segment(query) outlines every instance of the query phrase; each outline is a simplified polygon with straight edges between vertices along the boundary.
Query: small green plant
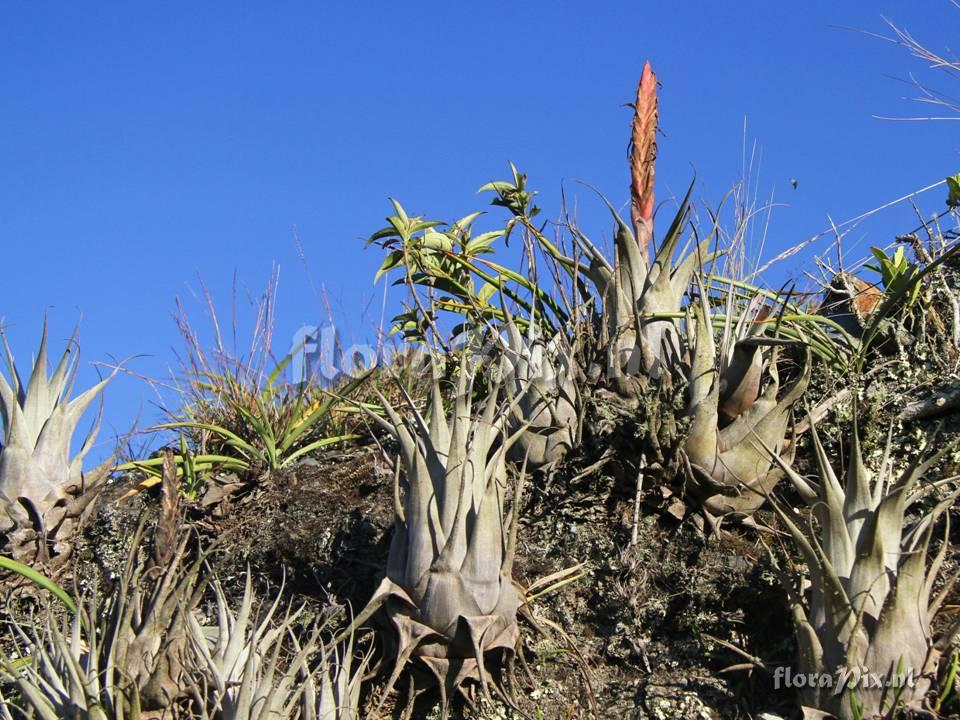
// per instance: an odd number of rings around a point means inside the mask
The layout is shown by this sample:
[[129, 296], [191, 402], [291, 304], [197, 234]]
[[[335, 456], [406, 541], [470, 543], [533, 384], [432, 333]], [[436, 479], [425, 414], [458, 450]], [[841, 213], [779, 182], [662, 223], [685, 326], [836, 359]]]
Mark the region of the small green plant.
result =
[[876, 342], [893, 319], [905, 308], [910, 312], [916, 304], [923, 302], [920, 294], [925, 282], [936, 274], [939, 268], [952, 261], [960, 252], [960, 244], [954, 244], [920, 267], [907, 262], [899, 250], [892, 258], [883, 253], [877, 253], [885, 258], [877, 267], [879, 271], [887, 274], [891, 284], [885, 287], [885, 291], [879, 304], [869, 315], [857, 349], [851, 361], [851, 368], [860, 371], [865, 368], [873, 355]]
[[[423, 340], [430, 330], [439, 341], [443, 339], [436, 326], [438, 310], [464, 317], [467, 323], [453, 329], [454, 336], [471, 326], [483, 327], [487, 322], [502, 323], [506, 319], [502, 307], [505, 302], [513, 303], [548, 330], [555, 332], [557, 323], [566, 320], [568, 314], [550, 295], [525, 276], [491, 259], [495, 241], [508, 235], [516, 218], [512, 218], [505, 229], [472, 235], [473, 224], [484, 213], [476, 212], [450, 223], [409, 216], [398, 201], [390, 199], [396, 213], [386, 218], [389, 225], [368, 237], [367, 244], [376, 244], [387, 251], [387, 255], [376, 275], [375, 281], [390, 269], [401, 268], [405, 274], [394, 283], [410, 287], [412, 304], [394, 318], [392, 331], [409, 340]], [[505, 183], [491, 183], [483, 189], [499, 187]], [[423, 299], [417, 290], [427, 292]]]
[[941, 684], [940, 691], [938, 695], [934, 710], [938, 712], [946, 712], [955, 711], [960, 704], [960, 693], [958, 693], [957, 683], [958, 669], [960, 669], [960, 654], [955, 649], [951, 654], [951, 658], [947, 672]]
[[508, 222], [504, 233], [509, 236], [515, 226], [525, 219], [529, 220], [536, 216], [540, 213], [540, 208], [533, 203], [533, 198], [539, 193], [535, 191], [531, 192], [527, 189], [527, 174], [519, 171], [514, 164], [510, 162], [512, 181], [493, 181], [482, 186], [477, 192], [495, 192], [498, 197], [492, 201], [493, 205], [505, 208], [510, 211], [512, 217]]
[[[181, 432], [179, 436], [179, 453], [174, 455], [175, 471], [181, 481], [180, 490], [187, 499], [195, 500], [205, 488], [207, 475], [214, 470], [249, 470], [249, 464], [246, 460], [226, 455], [196, 455], [189, 447], [185, 435]], [[164, 457], [160, 453], [157, 457], [141, 460], [136, 460], [118, 465], [115, 469], [120, 472], [140, 471], [147, 477], [121, 496], [120, 501], [161, 483], [163, 477]]]
[[[335, 388], [325, 388], [314, 382], [290, 382], [284, 375], [300, 348], [296, 348], [275, 362], [272, 350], [276, 280], [274, 275], [258, 304], [248, 353], [242, 356], [226, 348], [211, 296], [205, 293], [213, 328], [214, 344], [209, 349], [192, 327], [181, 304], [176, 319], [186, 348], [181, 360], [182, 369], [176, 383], [181, 407], [167, 411], [173, 419], [155, 426], [151, 430], [173, 430], [181, 435], [177, 471], [185, 479], [183, 491], [196, 494], [202, 485], [202, 476], [215, 468], [259, 473], [284, 469], [311, 452], [358, 438], [343, 419], [356, 409], [343, 401], [369, 379], [372, 369], [344, 379]], [[118, 469], [143, 471], [148, 476], [142, 487], [158, 483], [162, 458], [156, 457], [124, 464]]]
[[902, 303], [907, 312], [911, 312], [919, 299], [923, 286], [918, 280], [920, 269], [917, 265], [907, 260], [904, 248], [901, 244], [892, 255], [888, 255], [882, 248], [871, 247], [871, 252], [878, 263], [865, 266], [880, 275], [886, 293], [894, 293], [903, 295]]
[[237, 387], [232, 379], [222, 376], [203, 378], [206, 391], [222, 402], [221, 408], [228, 416], [241, 419], [242, 434], [224, 425], [194, 420], [181, 420], [157, 425], [155, 429], [200, 430], [213, 434], [213, 444], [221, 450], [217, 455], [202, 454], [196, 459], [208, 467], [219, 462], [231, 467], [247, 469], [261, 467], [267, 470], [282, 469], [309, 453], [334, 444], [359, 439], [359, 435], [350, 432], [312, 439], [332, 425], [343, 396], [348, 396], [368, 379], [372, 370], [350, 380], [335, 392], [315, 388], [308, 384], [291, 385], [277, 381], [292, 355], [288, 355], [273, 371], [262, 388]]
[[953, 209], [960, 207], [960, 173], [945, 178], [948, 189], [948, 195], [946, 202], [948, 208]]

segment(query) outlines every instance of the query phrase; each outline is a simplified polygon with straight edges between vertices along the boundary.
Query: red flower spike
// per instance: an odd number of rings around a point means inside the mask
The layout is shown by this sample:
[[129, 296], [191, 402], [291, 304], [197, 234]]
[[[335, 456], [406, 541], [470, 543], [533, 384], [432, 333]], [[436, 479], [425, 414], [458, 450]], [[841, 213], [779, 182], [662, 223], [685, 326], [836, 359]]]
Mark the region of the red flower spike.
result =
[[657, 79], [648, 60], [644, 67], [638, 87], [633, 120], [630, 150], [631, 188], [631, 217], [635, 235], [645, 259], [649, 262], [649, 249], [653, 232], [655, 162], [657, 153], [656, 138], [658, 123]]

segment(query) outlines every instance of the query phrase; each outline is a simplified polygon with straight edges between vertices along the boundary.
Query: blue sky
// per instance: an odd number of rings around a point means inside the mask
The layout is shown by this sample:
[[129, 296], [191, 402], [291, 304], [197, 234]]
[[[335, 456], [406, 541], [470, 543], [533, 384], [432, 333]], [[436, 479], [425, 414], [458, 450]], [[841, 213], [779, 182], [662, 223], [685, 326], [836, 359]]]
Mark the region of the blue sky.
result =
[[[609, 236], [607, 219], [577, 179], [595, 184], [619, 203], [627, 199], [626, 148], [631, 97], [645, 59], [651, 58], [662, 87], [658, 200], [683, 191], [696, 170], [698, 199], [713, 206], [740, 175], [744, 124], [762, 149], [758, 191], [788, 205], [773, 212], [767, 257], [827, 226], [960, 171], [960, 141], [951, 123], [894, 123], [871, 116], [917, 114], [902, 78], [924, 67], [898, 48], [833, 25], [883, 31], [884, 14], [936, 49], [946, 48], [960, 23], [960, 12], [946, 0], [924, 0], [909, 9], [897, 2], [359, 3], [91, 3], [7, 2], [0, 9], [0, 225], [5, 285], [0, 310], [18, 359], [28, 363], [46, 311], [56, 345], [81, 316], [82, 383], [96, 376], [90, 362], [145, 354], [128, 365], [136, 373], [164, 379], [179, 341], [171, 315], [178, 295], [201, 326], [205, 313], [194, 297], [201, 276], [227, 315], [233, 279], [256, 293], [277, 263], [282, 267], [276, 331], [280, 345], [302, 324], [324, 319], [319, 290], [324, 287], [338, 321], [355, 338], [370, 334], [378, 319], [381, 288], [371, 285], [380, 254], [363, 248], [362, 238], [381, 226], [393, 195], [411, 211], [451, 220], [488, 205], [475, 191], [483, 182], [504, 176], [508, 159], [527, 171], [549, 217], [555, 209], [561, 182], [579, 198], [581, 220], [596, 240]], [[142, 423], [157, 419], [148, 387], [134, 377], [121, 377], [109, 387], [103, 443], [126, 430], [142, 410]], [[850, 234], [859, 248], [888, 243], [896, 232], [914, 228], [908, 208], [883, 213]], [[942, 208], [942, 187], [919, 199], [924, 213]], [[297, 256], [295, 228], [310, 271]], [[782, 271], [796, 277], [802, 269], [796, 261]]]

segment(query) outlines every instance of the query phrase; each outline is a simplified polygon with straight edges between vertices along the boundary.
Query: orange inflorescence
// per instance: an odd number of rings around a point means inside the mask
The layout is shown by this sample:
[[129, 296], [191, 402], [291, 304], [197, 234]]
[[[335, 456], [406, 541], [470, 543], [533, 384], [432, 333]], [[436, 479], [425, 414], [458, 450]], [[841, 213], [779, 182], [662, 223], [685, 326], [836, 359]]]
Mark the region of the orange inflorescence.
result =
[[654, 183], [656, 152], [656, 134], [658, 123], [657, 79], [648, 60], [644, 67], [638, 87], [632, 129], [630, 155], [631, 177], [631, 196], [632, 202], [631, 215], [635, 234], [645, 256], [649, 258], [649, 246], [652, 236], [652, 229], [654, 206]]

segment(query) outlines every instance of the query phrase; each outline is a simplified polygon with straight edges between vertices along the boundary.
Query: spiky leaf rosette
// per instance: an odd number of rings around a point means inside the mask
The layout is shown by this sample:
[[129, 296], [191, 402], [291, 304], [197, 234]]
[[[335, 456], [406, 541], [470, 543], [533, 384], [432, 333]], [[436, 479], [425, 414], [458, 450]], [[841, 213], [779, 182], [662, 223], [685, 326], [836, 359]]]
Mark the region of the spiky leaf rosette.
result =
[[[164, 568], [150, 561], [144, 562], [140, 547], [145, 532], [142, 519], [133, 536], [125, 568], [111, 593], [104, 599], [90, 590], [65, 631], [51, 621], [42, 627], [16, 631], [23, 646], [20, 657], [30, 657], [32, 664], [20, 668], [14, 660], [0, 651], [0, 678], [17, 685], [26, 716], [51, 720], [68, 717], [110, 720], [139, 719], [142, 711], [169, 708], [183, 693], [183, 663], [187, 640], [185, 617], [198, 602], [203, 589], [198, 580], [202, 561], [184, 562], [188, 539], [182, 540]], [[10, 717], [1, 713], [4, 703], [0, 701], [0, 718]]]
[[188, 617], [188, 632], [190, 640], [189, 676], [199, 706], [228, 720], [252, 720], [269, 717], [290, 718], [298, 708], [304, 687], [298, 676], [305, 669], [307, 657], [315, 648], [316, 638], [310, 638], [286, 668], [280, 666], [283, 641], [298, 613], [289, 614], [274, 627], [272, 622], [281, 600], [281, 593], [258, 621], [254, 617], [254, 598], [249, 570], [238, 610], [233, 611], [219, 582], [214, 580], [211, 584], [216, 600], [216, 622], [210, 626], [202, 625], [194, 613]]
[[109, 598], [102, 617], [101, 638], [104, 661], [110, 672], [120, 673], [127, 688], [136, 691], [144, 709], [167, 708], [186, 691], [182, 684], [184, 656], [188, 644], [187, 615], [198, 603], [205, 587], [200, 581], [202, 557], [188, 562], [189, 537], [180, 538], [166, 565], [160, 566], [152, 560], [141, 560], [139, 549], [144, 525], [142, 520], [131, 541], [131, 549], [118, 585]]
[[508, 395], [518, 398], [510, 428], [525, 427], [509, 453], [510, 459], [520, 462], [527, 461], [528, 467], [538, 468], [558, 463], [575, 444], [579, 435], [580, 399], [577, 382], [578, 370], [569, 339], [561, 331], [548, 341], [540, 337], [540, 331], [534, 322], [528, 323], [526, 335], [521, 331], [510, 315], [506, 314], [505, 330], [506, 334], [501, 370]]
[[[31, 541], [38, 534], [50, 540], [66, 539], [104, 481], [110, 464], [105, 464], [89, 475], [84, 475], [82, 468], [83, 460], [93, 445], [99, 425], [99, 416], [76, 456], [70, 457], [72, 437], [84, 413], [114, 375], [69, 400], [77, 369], [74, 352], [75, 336], [71, 338], [52, 375], [48, 374], [47, 329], [44, 323], [40, 346], [27, 385], [22, 382], [6, 340], [1, 331], [10, 379], [0, 374], [0, 414], [4, 427], [3, 444], [0, 453], [0, 532], [7, 534], [12, 554], [26, 561], [45, 558], [47, 547], [42, 547], [29, 557]], [[61, 542], [56, 551], [62, 552], [68, 547]]]
[[[296, 625], [303, 610], [288, 610], [281, 619], [275, 620], [283, 593], [257, 619], [251, 577], [248, 570], [243, 596], [235, 613], [219, 582], [214, 579], [210, 584], [216, 599], [216, 623], [208, 626], [202, 625], [194, 612], [189, 618], [190, 651], [188, 655], [188, 676], [202, 720], [221, 718], [225, 720], [281, 720], [297, 718], [304, 720], [359, 720], [361, 680], [369, 661], [368, 653], [354, 666], [354, 635], [350, 634], [342, 651], [336, 647], [326, 650], [319, 643], [319, 628], [313, 626], [304, 639], [297, 638]], [[311, 657], [318, 654], [319, 662], [312, 662]]]
[[936, 638], [931, 623], [954, 584], [951, 579], [934, 595], [934, 587], [948, 547], [949, 526], [945, 530], [944, 540], [928, 564], [929, 549], [936, 522], [956, 500], [957, 490], [939, 502], [931, 502], [931, 491], [945, 482], [924, 480], [954, 445], [909, 465], [898, 477], [893, 470], [890, 439], [877, 472], [867, 468], [863, 460], [855, 411], [848, 463], [843, 483], [836, 473], [811, 420], [812, 440], [817, 460], [819, 480], [813, 484], [776, 455], [777, 461], [814, 514], [817, 526], [803, 527], [778, 503], [773, 503], [809, 568], [809, 595], [793, 587], [791, 601], [798, 646], [797, 672], [852, 678], [856, 687], [843, 689], [810, 686], [801, 691], [802, 705], [845, 719], [887, 716], [896, 707], [918, 708], [935, 675], [938, 663], [956, 633], [957, 624]]
[[656, 135], [659, 120], [656, 76], [647, 61], [641, 76], [634, 105], [629, 156], [631, 183], [631, 229], [620, 217], [611, 203], [604, 199], [616, 223], [615, 256], [612, 263], [580, 233], [576, 239], [590, 261], [588, 274], [596, 287], [602, 304], [603, 328], [600, 346], [606, 350], [606, 375], [613, 388], [625, 396], [638, 395], [643, 391], [636, 387], [636, 376], [667, 377], [679, 367], [684, 351], [678, 315], [695, 269], [706, 262], [711, 234], [695, 245], [687, 255], [675, 262], [678, 244], [688, 217], [692, 183], [661, 243], [654, 253], [650, 251], [653, 240], [655, 163], [657, 154]]
[[507, 481], [506, 455], [521, 430], [508, 434], [514, 403], [498, 403], [499, 380], [494, 379], [483, 408], [475, 409], [471, 397], [476, 369], [468, 370], [466, 358], [460, 368], [450, 418], [446, 415], [439, 379], [434, 378], [428, 419], [404, 391], [407, 409], [402, 417], [381, 395], [387, 418], [371, 417], [394, 436], [400, 447], [395, 494], [395, 526], [385, 578], [370, 603], [383, 603], [384, 612], [396, 630], [398, 647], [396, 665], [383, 693], [386, 698], [409, 659], [417, 658], [439, 681], [445, 710], [450, 694], [469, 679], [478, 679], [485, 693], [489, 691], [488, 661], [512, 655], [518, 636], [517, 614], [522, 593], [512, 578], [516, 529], [516, 508], [509, 528], [504, 516], [504, 493]]
[[601, 330], [598, 346], [605, 355], [606, 376], [610, 386], [625, 396], [638, 395], [634, 379], [639, 376], [657, 378], [668, 377], [680, 367], [685, 349], [680, 325], [683, 299], [689, 288], [694, 272], [713, 257], [709, 252], [712, 233], [697, 244], [685, 255], [677, 260], [677, 249], [688, 214], [692, 185], [651, 263], [647, 261], [633, 233], [608, 203], [617, 224], [613, 264], [581, 234], [578, 242], [590, 261], [588, 274], [596, 288], [602, 305]]
[[575, 230], [573, 238], [586, 263], [564, 255], [554, 246], [541, 239], [549, 255], [570, 271], [576, 268], [593, 284], [599, 304], [596, 320], [600, 331], [594, 344], [598, 361], [590, 369], [591, 378], [604, 373], [608, 385], [626, 398], [638, 403], [643, 393], [642, 378], [669, 378], [682, 362], [684, 351], [681, 330], [681, 306], [694, 272], [714, 257], [707, 251], [715, 231], [693, 244], [688, 253], [678, 253], [678, 246], [689, 216], [693, 182], [682, 200], [668, 230], [653, 250], [654, 186], [658, 115], [656, 77], [647, 62], [639, 83], [632, 124], [629, 159], [631, 182], [631, 227], [620, 216], [613, 204], [598, 192], [615, 222], [614, 256], [611, 260], [581, 232]]
[[0, 719], [35, 718], [42, 720], [60, 720], [64, 718], [82, 718], [92, 720], [140, 720], [143, 716], [135, 686], [131, 688], [112, 671], [115, 658], [101, 652], [103, 640], [97, 622], [99, 607], [93, 597], [61, 627], [49, 616], [45, 623], [13, 624], [15, 643], [20, 646], [21, 657], [28, 658], [28, 663], [19, 663], [4, 653], [0, 653], [0, 678], [15, 687], [21, 698], [0, 696]]
[[[742, 316], [736, 332], [730, 332], [732, 313], [728, 305], [725, 348], [719, 363], [706, 299], [701, 290], [701, 300], [693, 306], [687, 325], [692, 331], [691, 363], [689, 377], [689, 411], [691, 422], [682, 448], [689, 467], [688, 491], [697, 501], [712, 526], [717, 529], [725, 516], [748, 517], [759, 508], [782, 475], [766, 448], [783, 449], [791, 409], [807, 389], [810, 373], [810, 355], [808, 350], [800, 377], [780, 396], [777, 339], [759, 337], [757, 330], [746, 322], [750, 316]], [[766, 387], [760, 389], [763, 375], [767, 377]], [[769, 348], [769, 357], [764, 359], [762, 349]]]
[[[370, 651], [361, 656], [358, 663], [354, 664], [355, 646], [355, 636], [351, 633], [342, 649], [334, 648], [329, 654], [321, 653], [319, 671], [311, 676], [305, 686], [302, 720], [360, 720], [361, 716], [360, 698], [363, 678], [371, 658]], [[315, 677], [319, 673], [319, 683]]]

